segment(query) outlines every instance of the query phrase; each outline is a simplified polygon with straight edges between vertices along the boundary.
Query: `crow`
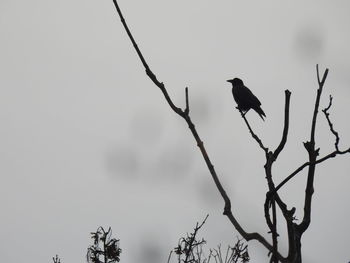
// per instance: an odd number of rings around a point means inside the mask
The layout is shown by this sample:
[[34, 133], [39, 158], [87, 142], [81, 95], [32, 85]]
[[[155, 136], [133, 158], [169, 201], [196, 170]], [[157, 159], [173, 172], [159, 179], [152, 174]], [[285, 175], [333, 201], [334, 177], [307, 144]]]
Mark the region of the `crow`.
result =
[[226, 80], [232, 84], [232, 92], [234, 99], [236, 102], [238, 106], [237, 108], [243, 112], [243, 114], [245, 114], [251, 109], [255, 110], [263, 120], [266, 116], [264, 112], [261, 107], [260, 108], [261, 103], [257, 97], [245, 86], [242, 80], [238, 78], [233, 78], [235, 79]]

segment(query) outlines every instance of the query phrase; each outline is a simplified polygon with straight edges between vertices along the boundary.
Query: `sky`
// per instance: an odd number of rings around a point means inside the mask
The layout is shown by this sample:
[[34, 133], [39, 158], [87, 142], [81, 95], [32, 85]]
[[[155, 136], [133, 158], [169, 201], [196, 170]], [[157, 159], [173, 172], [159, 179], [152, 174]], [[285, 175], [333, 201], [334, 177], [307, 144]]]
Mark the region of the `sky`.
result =
[[[235, 243], [239, 234], [223, 215], [223, 204], [192, 136], [184, 121], [171, 111], [158, 88], [149, 80], [122, 26], [111, 1], [72, 0], [38, 0], [28, 1], [0, 0], [0, 208], [0, 253], [3, 262], [49, 262], [57, 253], [64, 263], [85, 261], [87, 247], [92, 244], [89, 234], [100, 226], [111, 227], [122, 248], [121, 262], [165, 262], [180, 237], [191, 231], [197, 222], [209, 217], [200, 235], [208, 240], [207, 248]], [[255, 112], [247, 112], [247, 118], [266, 146], [273, 149], [279, 144], [283, 126], [284, 89], [292, 91], [290, 111], [290, 134], [285, 148], [274, 166], [274, 178], [278, 183], [308, 159], [303, 144], [310, 136], [311, 119], [317, 86], [315, 64], [319, 64], [321, 70], [330, 69], [320, 107], [327, 107], [330, 93], [334, 97], [330, 115], [341, 137], [340, 148], [350, 147], [350, 126], [348, 120], [350, 97], [350, 31], [349, 2], [344, 0], [293, 1], [288, 3], [274, 0], [260, 1], [202, 1], [120, 0], [120, 5], [137, 42], [152, 70], [165, 85], [175, 105], [185, 107], [185, 87], [189, 88], [191, 116], [231, 200], [234, 213], [247, 232], [258, 232], [269, 239], [263, 213], [263, 204], [267, 187], [263, 170], [264, 154], [249, 134], [232, 98], [230, 83], [225, 80], [240, 77], [260, 100], [267, 117], [264, 123]], [[311, 225], [301, 240], [304, 262], [346, 262], [350, 261], [349, 190], [350, 155], [344, 155], [317, 166]], [[297, 219], [302, 217], [306, 172], [295, 177], [280, 193], [290, 208], [295, 205]], [[321, 157], [334, 150], [334, 137], [330, 132], [324, 117], [320, 111], [316, 134], [316, 141]], [[258, 242], [249, 242], [251, 262], [267, 262], [267, 252]], [[286, 253], [285, 225], [280, 220], [282, 253]]]

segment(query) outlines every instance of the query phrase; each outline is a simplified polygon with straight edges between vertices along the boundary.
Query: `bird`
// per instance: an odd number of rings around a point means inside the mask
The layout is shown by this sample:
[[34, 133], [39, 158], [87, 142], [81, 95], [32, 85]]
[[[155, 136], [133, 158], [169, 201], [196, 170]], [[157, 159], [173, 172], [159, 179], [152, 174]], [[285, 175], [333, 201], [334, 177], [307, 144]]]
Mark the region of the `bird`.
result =
[[237, 108], [241, 111], [242, 111], [244, 116], [250, 109], [252, 109], [258, 113], [260, 117], [264, 120], [265, 114], [261, 107], [261, 103], [257, 97], [245, 86], [242, 80], [238, 78], [233, 79], [226, 80], [232, 84], [232, 91], [233, 97], [236, 102], [238, 106]]

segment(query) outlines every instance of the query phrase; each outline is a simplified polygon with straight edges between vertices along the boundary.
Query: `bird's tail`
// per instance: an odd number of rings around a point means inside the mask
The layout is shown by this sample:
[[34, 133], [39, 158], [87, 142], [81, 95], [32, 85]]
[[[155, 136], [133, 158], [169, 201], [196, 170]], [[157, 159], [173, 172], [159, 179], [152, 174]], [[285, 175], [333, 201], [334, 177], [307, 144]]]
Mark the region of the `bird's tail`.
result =
[[262, 107], [258, 107], [254, 108], [254, 109], [259, 115], [262, 119], [263, 121], [265, 116], [266, 118], [266, 116], [264, 112], [261, 108]]

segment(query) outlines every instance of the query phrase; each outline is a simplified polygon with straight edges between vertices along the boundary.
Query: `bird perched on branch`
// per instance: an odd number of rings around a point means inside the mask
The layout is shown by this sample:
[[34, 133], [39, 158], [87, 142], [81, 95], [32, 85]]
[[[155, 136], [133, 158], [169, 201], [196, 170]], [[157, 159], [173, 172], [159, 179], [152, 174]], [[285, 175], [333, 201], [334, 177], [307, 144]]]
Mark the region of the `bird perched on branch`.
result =
[[228, 80], [226, 81], [231, 83], [232, 85], [232, 93], [235, 100], [238, 106], [237, 108], [243, 112], [243, 114], [245, 114], [251, 109], [255, 110], [263, 120], [266, 116], [264, 112], [260, 107], [261, 103], [257, 97], [245, 86], [242, 80], [238, 78], [233, 78], [235, 79]]

